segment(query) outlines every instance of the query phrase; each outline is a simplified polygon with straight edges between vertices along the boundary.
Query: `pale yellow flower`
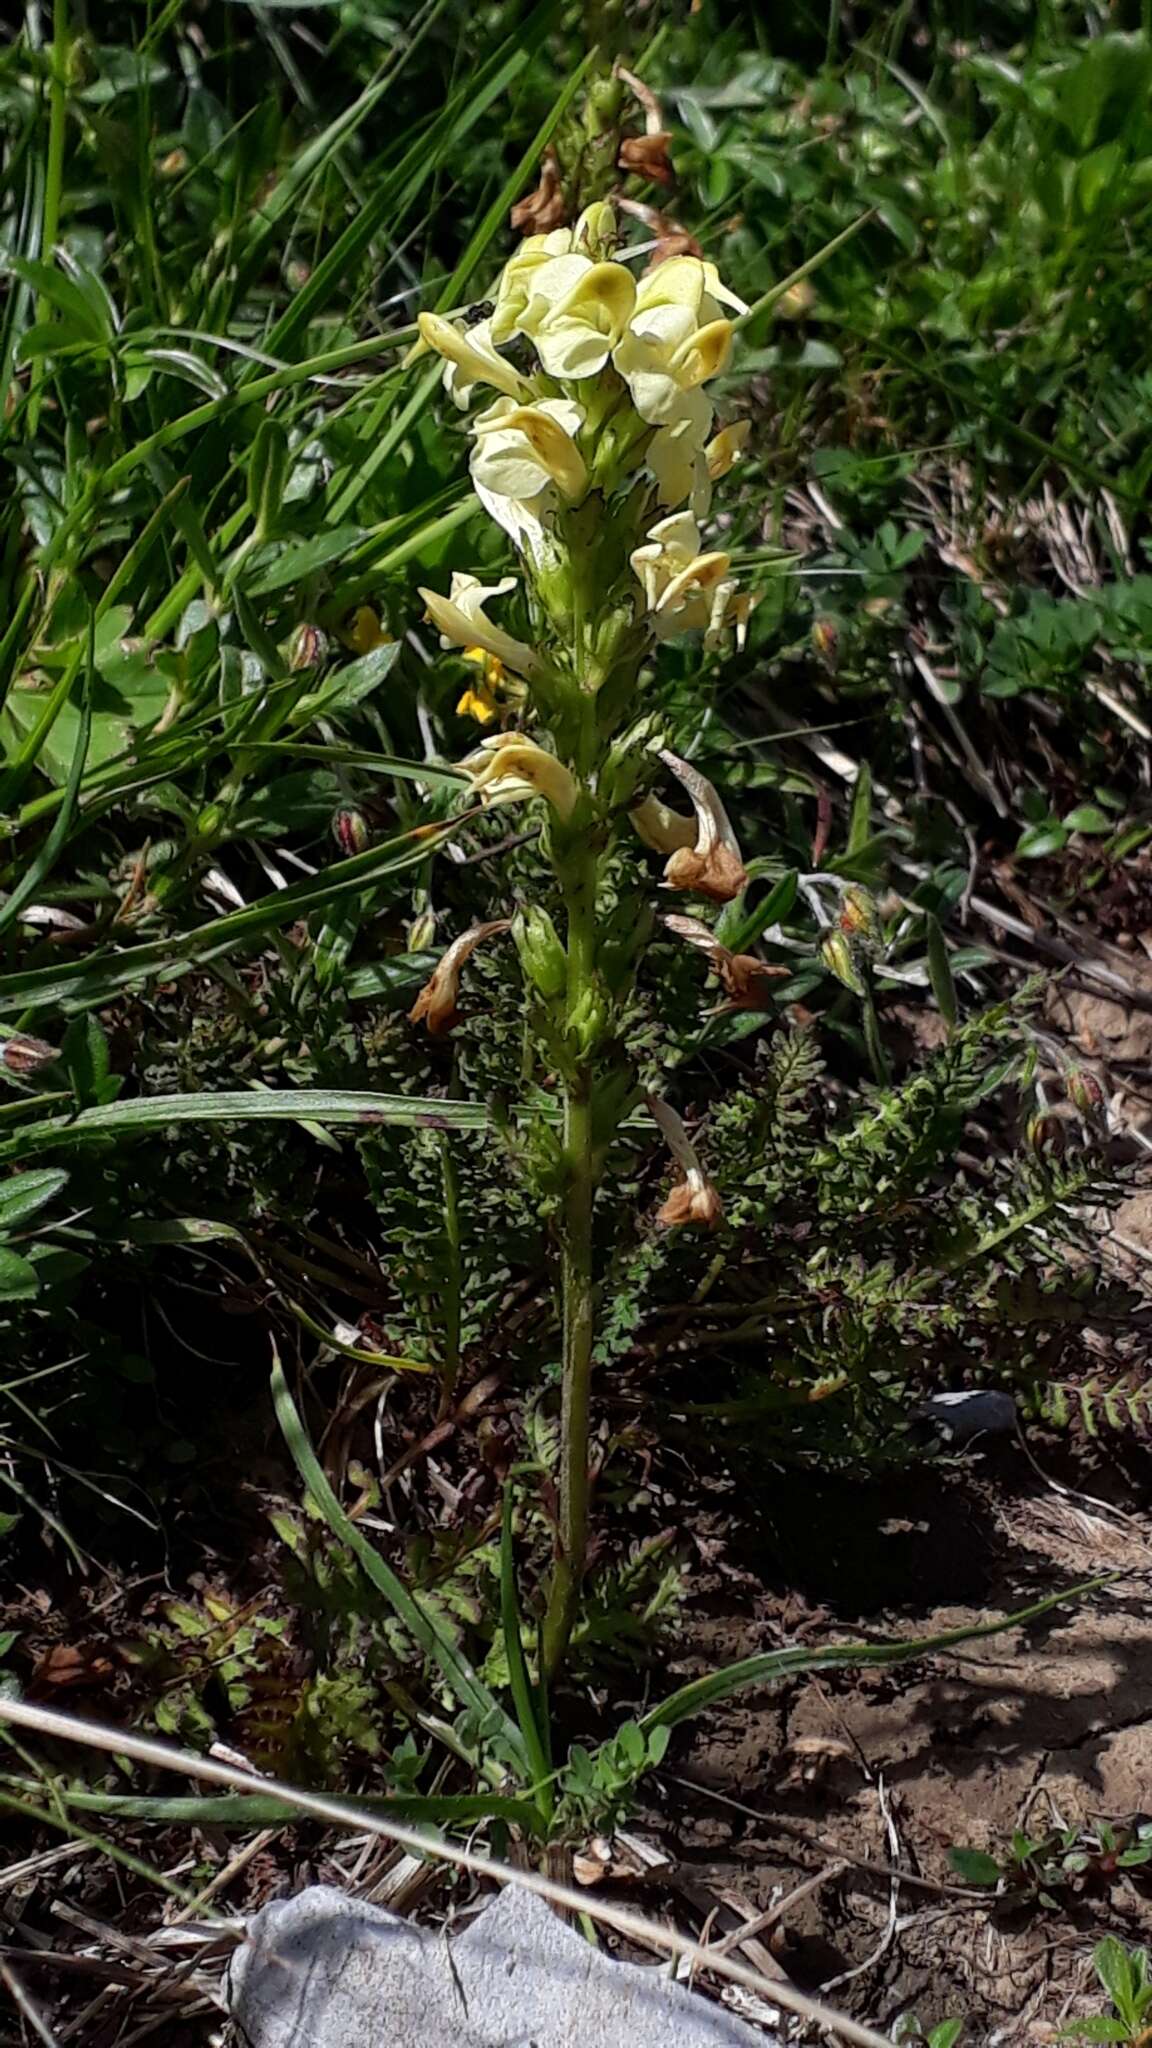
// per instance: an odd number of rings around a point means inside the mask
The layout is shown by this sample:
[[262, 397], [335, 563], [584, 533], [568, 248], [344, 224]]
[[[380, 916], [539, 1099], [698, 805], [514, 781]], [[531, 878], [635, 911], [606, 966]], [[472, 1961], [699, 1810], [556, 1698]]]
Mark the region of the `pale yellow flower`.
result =
[[460, 329], [436, 314], [420, 313], [417, 323], [423, 340], [446, 360], [445, 383], [456, 402], [463, 407], [469, 402], [474, 385], [478, 383], [491, 385], [518, 403], [529, 396], [528, 384], [499, 353], [492, 340], [488, 322], [480, 321], [470, 329]]
[[[613, 363], [627, 383], [637, 412], [651, 424], [671, 424], [686, 416], [702, 419], [701, 399], [696, 400], [693, 414], [688, 403], [701, 386], [726, 366], [734, 328], [720, 312], [721, 301], [743, 310], [743, 303], [721, 285], [715, 267], [689, 255], [669, 259], [641, 279], [627, 329], [613, 351]], [[707, 435], [711, 413], [702, 422], [701, 438]]]
[[529, 737], [519, 733], [504, 733], [484, 738], [479, 748], [459, 764], [469, 775], [483, 804], [501, 804], [539, 796], [546, 799], [564, 822], [572, 816], [580, 789], [565, 764]]
[[699, 527], [691, 512], [680, 512], [658, 523], [649, 532], [648, 542], [632, 552], [630, 562], [644, 589], [645, 602], [658, 638], [666, 638], [682, 631], [703, 628], [711, 633], [717, 630], [726, 618], [736, 585], [729, 577], [730, 557], [723, 551], [702, 551]]
[[747, 420], [741, 420], [722, 428], [706, 446], [705, 455], [709, 479], [714, 482], [724, 477], [742, 457], [751, 431], [751, 423]]
[[532, 235], [525, 238], [505, 265], [497, 287], [494, 310], [490, 323], [491, 338], [496, 345], [503, 345], [517, 333], [519, 318], [528, 303], [536, 273], [554, 257], [570, 254], [573, 246], [573, 230], [561, 228], [548, 233]]
[[657, 428], [647, 448], [646, 461], [656, 480], [659, 503], [667, 509], [688, 503], [694, 517], [699, 520], [707, 516], [711, 500], [711, 482], [704, 440], [711, 418], [711, 409], [701, 391], [685, 395], [689, 400], [701, 399], [704, 419], [688, 411], [675, 424]]
[[612, 262], [593, 262], [585, 255], [573, 253], [552, 258], [529, 275], [527, 300], [516, 319], [515, 330], [530, 336], [546, 374], [566, 382], [599, 374], [623, 334], [635, 303], [636, 287], [632, 275], [623, 265]]
[[441, 632], [441, 645], [480, 650], [493, 656], [515, 675], [530, 676], [539, 670], [539, 658], [530, 647], [492, 624], [487, 618], [484, 607], [488, 600], [516, 588], [516, 577], [506, 577], [494, 586], [484, 586], [476, 577], [456, 570], [453, 574], [450, 596], [446, 598], [427, 588], [419, 589], [430, 618]]
[[575, 500], [585, 495], [588, 479], [587, 467], [574, 439], [584, 419], [580, 407], [565, 399], [547, 399], [520, 406], [501, 398], [475, 419], [473, 427], [476, 443], [470, 462], [473, 478], [491, 492], [520, 502], [535, 500], [554, 484], [568, 500]]
[[639, 837], [652, 850], [663, 855], [669, 855], [682, 848], [695, 846], [697, 833], [695, 815], [686, 817], [672, 810], [653, 794], [649, 794], [628, 813]]

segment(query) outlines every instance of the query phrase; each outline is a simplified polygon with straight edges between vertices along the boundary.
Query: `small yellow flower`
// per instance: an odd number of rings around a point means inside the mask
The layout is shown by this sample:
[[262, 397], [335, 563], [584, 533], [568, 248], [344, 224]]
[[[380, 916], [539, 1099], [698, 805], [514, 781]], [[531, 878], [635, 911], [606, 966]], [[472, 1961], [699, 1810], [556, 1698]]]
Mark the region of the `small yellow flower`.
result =
[[339, 637], [345, 646], [356, 655], [362, 656], [380, 647], [391, 643], [391, 636], [384, 632], [378, 614], [370, 605], [365, 604], [356, 608], [349, 619], [339, 630]]
[[425, 587], [420, 589], [429, 617], [439, 629], [443, 646], [477, 649], [496, 658], [506, 669], [519, 676], [532, 676], [539, 668], [538, 657], [529, 646], [503, 631], [488, 620], [484, 607], [488, 600], [516, 588], [516, 577], [505, 577], [495, 586], [483, 586], [475, 576], [457, 571], [453, 573], [450, 595], [447, 599]]
[[502, 398], [474, 421], [473, 432], [477, 441], [471, 460], [472, 476], [488, 490], [520, 502], [533, 500], [554, 484], [572, 501], [584, 496], [588, 480], [587, 468], [574, 439], [584, 418], [580, 407], [564, 399], [544, 400], [532, 405], [515, 405]]
[[741, 420], [722, 428], [707, 445], [705, 452], [709, 479], [714, 482], [724, 477], [741, 458], [750, 435], [751, 423], [747, 420]]
[[526, 694], [523, 684], [509, 676], [503, 662], [476, 645], [463, 649], [463, 658], [477, 667], [478, 676], [465, 690], [456, 704], [457, 715], [472, 718], [478, 723], [486, 725], [523, 701]]
[[434, 313], [420, 313], [417, 322], [422, 339], [446, 360], [445, 384], [458, 404], [467, 405], [475, 383], [490, 384], [518, 403], [529, 395], [527, 383], [499, 354], [492, 341], [488, 323], [480, 322], [468, 330], [461, 330]]
[[636, 286], [630, 271], [616, 262], [593, 263], [588, 257], [574, 253], [551, 258], [530, 276], [528, 297], [516, 320], [516, 330], [530, 336], [546, 374], [563, 381], [578, 380], [600, 373], [625, 329], [635, 303]]
[[458, 764], [471, 776], [474, 788], [485, 805], [526, 800], [538, 796], [546, 799], [564, 822], [571, 818], [579, 793], [578, 786], [567, 767], [534, 740], [518, 732], [487, 736], [477, 750]]

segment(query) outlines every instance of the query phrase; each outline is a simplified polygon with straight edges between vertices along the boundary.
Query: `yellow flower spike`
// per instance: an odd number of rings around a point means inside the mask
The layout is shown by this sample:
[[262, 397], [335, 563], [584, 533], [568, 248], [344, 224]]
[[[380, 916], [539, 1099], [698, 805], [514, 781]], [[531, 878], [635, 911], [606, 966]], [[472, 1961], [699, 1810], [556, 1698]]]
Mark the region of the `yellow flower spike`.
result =
[[543, 400], [539, 404], [515, 406], [501, 400], [476, 419], [473, 429], [477, 444], [471, 462], [473, 477], [489, 490], [524, 503], [537, 497], [552, 482], [568, 497], [574, 500], [584, 496], [588, 481], [587, 467], [573, 438], [584, 418], [580, 408], [566, 400]]
[[722, 428], [707, 445], [705, 452], [709, 479], [714, 483], [725, 476], [742, 457], [751, 432], [751, 421], [741, 420]]
[[411, 1023], [424, 1023], [430, 1035], [441, 1036], [449, 1033], [457, 1019], [461, 969], [478, 945], [488, 938], [509, 931], [511, 919], [498, 919], [475, 924], [448, 947], [429, 980], [420, 991], [409, 1014]]
[[545, 798], [565, 822], [571, 817], [579, 795], [579, 787], [569, 770], [559, 759], [523, 733], [503, 733], [485, 738], [478, 749], [459, 764], [472, 778], [474, 788], [485, 805], [525, 800], [536, 796]]
[[682, 390], [690, 390], [721, 374], [729, 360], [734, 332], [733, 322], [722, 318], [700, 328], [674, 351], [670, 367]]
[[466, 401], [465, 395], [476, 382], [494, 386], [516, 402], [528, 397], [528, 385], [498, 353], [482, 322], [471, 330], [460, 330], [438, 315], [421, 312], [417, 322], [422, 339], [441, 355], [457, 374], [450, 383], [453, 395]]
[[539, 670], [540, 662], [533, 649], [488, 621], [484, 608], [486, 601], [516, 587], [516, 579], [508, 576], [493, 586], [483, 586], [476, 577], [454, 571], [450, 596], [446, 598], [427, 588], [419, 589], [429, 617], [442, 634], [442, 645], [478, 649], [493, 656], [516, 676], [531, 676]]

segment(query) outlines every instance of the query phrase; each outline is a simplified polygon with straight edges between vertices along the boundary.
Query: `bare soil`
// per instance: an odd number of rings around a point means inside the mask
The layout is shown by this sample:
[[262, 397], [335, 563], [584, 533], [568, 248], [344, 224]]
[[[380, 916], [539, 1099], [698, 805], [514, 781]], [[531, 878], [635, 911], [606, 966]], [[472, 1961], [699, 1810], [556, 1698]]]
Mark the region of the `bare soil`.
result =
[[[761, 1939], [794, 1982], [885, 2031], [910, 2011], [925, 2025], [964, 2015], [965, 2041], [1046, 2042], [1072, 2017], [1103, 2009], [1090, 1967], [1091, 1948], [1108, 1931], [1133, 1944], [1152, 1940], [1152, 1889], [1142, 1868], [1115, 1871], [1099, 1860], [1043, 1903], [1033, 1896], [999, 1904], [962, 1883], [948, 1857], [953, 1844], [1007, 1856], [1012, 1834], [1110, 1823], [1121, 1833], [1152, 1812], [1152, 1541], [1137, 1502], [1147, 1487], [1083, 1471], [1057, 1479], [1014, 1443], [951, 1471], [921, 1470], [882, 1485], [840, 1488], [788, 1478], [773, 1509], [754, 1514], [728, 1544], [716, 1517], [717, 1568], [694, 1602], [684, 1674], [791, 1640], [918, 1637], [981, 1622], [1101, 1573], [1117, 1573], [1111, 1584], [1028, 1625], [905, 1668], [822, 1673], [781, 1690], [736, 1700], [711, 1714], [666, 1770], [659, 1803], [645, 1817], [678, 1865], [678, 1883], [694, 1897], [728, 1901], [730, 1918], [780, 1907]], [[1095, 1485], [1127, 1495], [1125, 1507], [1094, 1497]], [[893, 1880], [890, 1870], [918, 1875], [924, 1884]]]

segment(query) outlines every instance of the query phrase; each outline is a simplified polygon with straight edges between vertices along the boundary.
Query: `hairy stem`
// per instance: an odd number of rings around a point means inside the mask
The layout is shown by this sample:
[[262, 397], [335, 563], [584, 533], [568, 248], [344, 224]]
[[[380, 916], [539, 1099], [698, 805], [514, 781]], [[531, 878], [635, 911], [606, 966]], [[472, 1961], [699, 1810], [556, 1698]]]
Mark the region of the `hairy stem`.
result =
[[[543, 1638], [544, 1665], [552, 1676], [564, 1658], [575, 1618], [588, 1548], [590, 1391], [595, 1324], [592, 1227], [595, 1180], [592, 1137], [592, 1079], [590, 1058], [585, 1058], [568, 1081], [565, 1098], [564, 1142], [567, 1180], [561, 1219], [562, 1371], [561, 1457], [559, 1499], [559, 1550], [551, 1581]], [[568, 1003], [571, 1012], [594, 984], [597, 854], [593, 850], [581, 855], [566, 879]]]

